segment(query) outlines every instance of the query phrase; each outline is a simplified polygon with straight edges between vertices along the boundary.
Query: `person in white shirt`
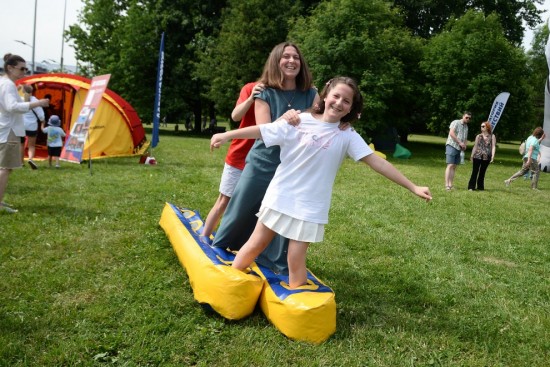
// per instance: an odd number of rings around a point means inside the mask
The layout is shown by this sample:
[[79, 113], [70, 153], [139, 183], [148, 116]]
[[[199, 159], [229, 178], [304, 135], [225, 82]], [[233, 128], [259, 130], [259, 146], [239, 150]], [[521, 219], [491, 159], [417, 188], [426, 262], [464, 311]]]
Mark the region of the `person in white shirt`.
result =
[[324, 226], [327, 222], [332, 190], [337, 171], [346, 156], [365, 163], [379, 173], [424, 199], [431, 200], [429, 188], [417, 186], [410, 181], [389, 162], [375, 155], [360, 135], [352, 129], [339, 130], [339, 122], [352, 123], [357, 119], [363, 105], [363, 99], [355, 81], [346, 77], [337, 77], [328, 82], [321, 93], [320, 100], [309, 112], [300, 114], [300, 125], [294, 126], [283, 120], [269, 124], [263, 124], [214, 135], [211, 140], [211, 150], [234, 138], [261, 138], [267, 146], [279, 145], [281, 149], [281, 161], [263, 199], [254, 231], [249, 239], [238, 252], [232, 266], [240, 270], [245, 270], [268, 245], [276, 233], [290, 239], [288, 253], [289, 275], [289, 286], [294, 289], [307, 283], [306, 253], [309, 242], [319, 242], [323, 240]]
[[4, 196], [8, 181], [9, 176], [13, 168], [20, 168], [22, 165], [20, 138], [25, 136], [25, 130], [23, 120], [23, 114], [33, 108], [38, 107], [48, 107], [49, 101], [45, 99], [29, 102], [24, 102], [19, 95], [14, 82], [23, 77], [28, 70], [24, 59], [17, 55], [8, 54], [4, 55], [4, 67], [5, 75], [0, 78], [0, 212], [15, 213], [18, 211], [2, 201]]
[[[31, 109], [23, 115], [24, 120], [25, 132], [27, 139], [28, 159], [28, 163], [33, 170], [38, 168], [36, 164], [33, 160], [35, 156], [36, 146], [36, 142], [38, 131], [39, 121], [41, 125], [45, 120], [45, 114], [43, 108], [39, 106]], [[26, 102], [36, 102], [38, 99], [32, 95], [33, 88], [30, 84], [21, 86], [23, 93], [23, 100]], [[24, 157], [24, 145], [22, 141], [21, 152], [22, 150], [22, 161]]]

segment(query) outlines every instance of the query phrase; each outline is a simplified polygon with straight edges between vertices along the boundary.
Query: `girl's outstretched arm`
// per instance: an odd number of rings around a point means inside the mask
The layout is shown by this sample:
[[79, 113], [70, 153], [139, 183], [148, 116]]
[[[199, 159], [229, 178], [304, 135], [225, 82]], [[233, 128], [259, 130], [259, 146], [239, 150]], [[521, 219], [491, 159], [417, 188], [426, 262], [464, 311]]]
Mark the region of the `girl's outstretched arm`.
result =
[[371, 154], [360, 159], [361, 161], [370, 166], [374, 170], [394, 182], [406, 188], [416, 195], [428, 201], [432, 200], [432, 197], [428, 187], [421, 187], [414, 184], [408, 179], [396, 168], [389, 162], [375, 154]]
[[213, 135], [211, 139], [210, 150], [212, 151], [216, 148], [218, 148], [227, 141], [231, 139], [256, 139], [261, 138], [261, 134], [260, 129], [258, 125], [237, 129], [226, 132]]

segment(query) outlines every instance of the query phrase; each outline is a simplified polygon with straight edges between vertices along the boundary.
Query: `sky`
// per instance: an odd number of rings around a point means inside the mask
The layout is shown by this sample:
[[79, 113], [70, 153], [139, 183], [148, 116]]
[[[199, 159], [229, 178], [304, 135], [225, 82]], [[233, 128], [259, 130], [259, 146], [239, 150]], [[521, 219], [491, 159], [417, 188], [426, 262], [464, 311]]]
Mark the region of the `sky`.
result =
[[[541, 18], [543, 22], [547, 22], [549, 20], [550, 14], [550, 0], [545, 0], [542, 6], [536, 6], [540, 9], [545, 11], [542, 15], [541, 13]], [[524, 35], [523, 43], [523, 47], [526, 49], [530, 49], [530, 48], [534, 33], [533, 30], [527, 29], [526, 29]]]
[[[83, 6], [82, 0], [0, 0], [0, 51], [1, 56], [9, 52], [20, 55], [28, 62], [32, 62], [33, 26], [35, 2], [37, 6], [36, 18], [35, 55], [35, 61], [37, 65], [52, 64], [59, 65], [62, 56], [64, 65], [76, 66], [76, 57], [70, 43], [64, 42], [62, 55], [62, 37], [64, 18], [64, 8], [66, 3], [65, 29], [78, 22], [78, 15]], [[547, 21], [550, 16], [550, 0], [545, 0], [542, 8], [545, 12], [542, 16], [543, 21]], [[525, 35], [523, 46], [528, 50], [533, 37], [533, 31], [528, 29]], [[16, 42], [17, 40], [25, 42], [29, 46]]]
[[[51, 64], [60, 64], [62, 53], [64, 10], [66, 3], [65, 29], [78, 22], [77, 17], [83, 6], [82, 0], [0, 0], [0, 53], [2, 57], [7, 53], [21, 55], [29, 64], [32, 60], [32, 52], [34, 21], [34, 11], [36, 2], [35, 62], [38, 66], [44, 59]], [[71, 43], [64, 42], [63, 51], [63, 64], [76, 66], [76, 59]], [[19, 40], [25, 42], [28, 46], [14, 41]]]

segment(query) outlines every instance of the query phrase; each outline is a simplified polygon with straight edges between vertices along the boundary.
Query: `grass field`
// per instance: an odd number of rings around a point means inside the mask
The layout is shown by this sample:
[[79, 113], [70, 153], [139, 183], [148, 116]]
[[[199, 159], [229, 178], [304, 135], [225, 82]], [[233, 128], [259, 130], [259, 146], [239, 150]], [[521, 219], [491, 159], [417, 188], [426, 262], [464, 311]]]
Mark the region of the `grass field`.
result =
[[528, 181], [516, 180], [508, 190], [502, 182], [521, 167], [516, 145], [499, 144], [495, 161], [488, 169], [485, 192], [466, 191], [472, 164], [458, 167], [454, 191], [444, 191], [444, 139], [413, 135], [407, 147], [413, 154], [409, 160], [388, 159], [413, 181], [431, 188], [434, 199], [429, 205], [360, 164], [346, 161], [338, 175], [324, 242], [309, 246], [308, 267], [335, 290], [337, 302], [337, 332], [319, 347], [287, 339], [258, 311], [244, 321], [230, 322], [204, 311], [193, 299], [188, 279], [158, 222], [165, 201], [198, 210], [205, 216], [216, 197], [226, 148], [210, 154], [206, 137], [164, 132], [154, 153], [158, 166], [138, 165], [138, 157], [94, 160], [91, 173], [87, 166], [64, 163], [61, 169], [18, 170], [11, 176], [5, 200], [21, 210], [15, 215], [0, 215], [0, 366], [452, 366], [548, 366], [550, 358], [550, 174], [541, 174], [538, 192], [530, 189]]

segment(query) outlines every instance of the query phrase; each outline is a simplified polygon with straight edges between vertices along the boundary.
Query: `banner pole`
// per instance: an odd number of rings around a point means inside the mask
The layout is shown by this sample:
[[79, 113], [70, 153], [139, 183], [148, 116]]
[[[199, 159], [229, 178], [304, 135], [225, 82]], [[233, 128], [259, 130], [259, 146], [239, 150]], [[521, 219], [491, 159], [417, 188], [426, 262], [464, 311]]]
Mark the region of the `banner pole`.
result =
[[91, 157], [92, 157], [91, 153], [90, 138], [91, 130], [89, 130], [86, 139], [87, 139], [88, 147], [88, 153], [89, 158], [88, 163], [90, 175], [91, 176], [93, 175], [92, 170], [92, 161]]

